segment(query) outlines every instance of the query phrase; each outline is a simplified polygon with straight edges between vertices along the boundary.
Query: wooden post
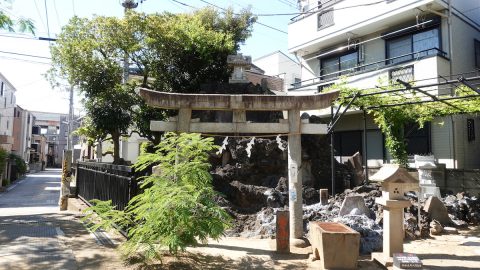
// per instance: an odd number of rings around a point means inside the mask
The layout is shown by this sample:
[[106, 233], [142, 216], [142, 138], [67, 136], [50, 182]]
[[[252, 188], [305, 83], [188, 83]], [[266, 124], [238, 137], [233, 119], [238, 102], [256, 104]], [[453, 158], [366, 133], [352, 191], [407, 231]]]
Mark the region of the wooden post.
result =
[[280, 253], [290, 253], [290, 245], [289, 216], [289, 211], [277, 211], [276, 214], [276, 251]]
[[320, 196], [320, 203], [321, 205], [325, 205], [328, 204], [328, 189], [321, 189], [319, 190]]
[[289, 195], [290, 229], [290, 238], [294, 238], [299, 239], [303, 237], [303, 210], [302, 205], [303, 201], [302, 194], [301, 158], [301, 147], [300, 110], [288, 110], [288, 117], [290, 133], [288, 139], [288, 157]]
[[63, 210], [67, 210], [68, 206], [68, 199], [70, 192], [71, 171], [72, 159], [72, 150], [65, 150], [64, 153], [64, 158], [62, 166], [62, 171], [61, 186], [59, 202], [60, 210], [65, 211]]

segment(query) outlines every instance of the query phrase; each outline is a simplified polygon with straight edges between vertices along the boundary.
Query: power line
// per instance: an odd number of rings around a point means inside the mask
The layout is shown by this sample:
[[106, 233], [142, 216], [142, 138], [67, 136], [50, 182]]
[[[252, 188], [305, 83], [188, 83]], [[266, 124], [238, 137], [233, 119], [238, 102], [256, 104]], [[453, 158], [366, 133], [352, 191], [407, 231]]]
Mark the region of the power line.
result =
[[258, 21], [254, 22], [256, 23], [263, 26], [277, 31], [285, 34], [288, 34], [288, 32], [284, 31], [274, 27], [264, 24]]
[[55, 41], [58, 39], [54, 38], [44, 37], [26, 36], [17, 35], [5, 34], [0, 34], [1, 37], [13, 38], [24, 39], [33, 40], [50, 41]]
[[[289, 34], [287, 32], [272, 26], [264, 24], [258, 21], [255, 21], [255, 23], [256, 23], [263, 26], [277, 31], [285, 34]], [[222, 7], [216, 5], [204, 0], [199, 0], [202, 2], [217, 8], [222, 10], [226, 12], [228, 10]], [[239, 15], [240, 14], [234, 13], [235, 15]]]
[[37, 0], [33, 0], [34, 3], [38, 14], [40, 20], [44, 28], [46, 29], [46, 27], [41, 15], [41, 13], [36, 1]]
[[44, 3], [45, 9], [46, 18], [47, 32], [49, 38], [50, 36], [49, 24], [48, 9], [47, 4], [47, 0], [44, 0]]
[[175, 0], [169, 0], [171, 1], [181, 5], [195, 9], [199, 9], [195, 7], [185, 3]]
[[291, 7], [295, 8], [296, 6], [291, 3], [291, 2], [284, 0], [277, 0], [277, 1], [290, 7]]
[[51, 60], [51, 58], [50, 57], [40, 56], [33, 55], [27, 54], [18, 53], [14, 52], [0, 51], [0, 53], [10, 54], [22, 56], [37, 58]]
[[51, 64], [51, 63], [42, 62], [38, 61], [23, 59], [19, 58], [11, 57], [0, 55], [0, 58], [14, 60], [26, 62], [36, 64], [52, 65]]
[[54, 12], [55, 10], [57, 22], [60, 28], [62, 27], [60, 18], [58, 12], [56, 4], [56, 0], [53, 0], [54, 8]]

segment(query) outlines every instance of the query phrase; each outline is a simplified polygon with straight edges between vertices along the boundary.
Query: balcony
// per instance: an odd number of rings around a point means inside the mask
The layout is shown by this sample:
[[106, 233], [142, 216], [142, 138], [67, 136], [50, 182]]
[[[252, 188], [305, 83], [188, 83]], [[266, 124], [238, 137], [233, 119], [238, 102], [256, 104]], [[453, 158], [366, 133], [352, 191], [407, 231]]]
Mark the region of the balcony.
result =
[[[386, 59], [333, 72], [326, 74], [321, 74], [320, 76], [293, 84], [289, 91], [305, 90], [318, 92], [338, 81], [341, 76], [346, 76], [350, 86], [360, 88], [371, 88], [378, 84], [379, 77], [384, 81], [399, 79], [405, 81], [424, 80], [424, 83], [433, 83], [438, 81], [439, 76], [447, 76], [449, 73], [449, 61], [446, 57], [446, 53], [436, 48], [424, 50], [397, 56], [392, 58]], [[440, 95], [445, 93], [436, 93]], [[425, 80], [430, 78], [431, 81]], [[397, 61], [402, 60], [402, 62]]]
[[426, 11], [432, 11], [437, 12], [443, 10], [447, 7], [444, 1], [438, 0], [409, 0], [376, 2], [372, 5], [372, 1], [367, 1], [359, 0], [357, 1], [338, 1], [334, 4], [324, 6], [320, 8], [315, 7], [304, 14], [293, 18], [288, 27], [288, 47], [290, 53], [299, 52], [300, 56], [309, 54], [318, 50], [344, 42], [349, 38], [364, 37], [373, 33], [385, 31], [387, 29], [403, 24], [408, 21], [416, 21], [419, 9]]

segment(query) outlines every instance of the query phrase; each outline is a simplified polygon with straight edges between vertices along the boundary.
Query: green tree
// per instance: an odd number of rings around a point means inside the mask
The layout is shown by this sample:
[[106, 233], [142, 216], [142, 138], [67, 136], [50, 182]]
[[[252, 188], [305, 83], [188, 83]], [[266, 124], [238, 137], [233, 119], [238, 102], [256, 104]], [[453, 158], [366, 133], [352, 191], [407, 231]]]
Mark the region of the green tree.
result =
[[9, 180], [5, 178], [4, 180], [3, 177], [6, 177], [3, 174], [5, 170], [6, 165], [8, 161], [9, 154], [8, 153], [4, 148], [0, 147], [0, 177], [1, 175], [2, 179], [0, 179], [0, 186], [5, 186], [9, 184]]
[[16, 19], [16, 20], [11, 18], [11, 16], [7, 15], [4, 11], [0, 10], [0, 29], [5, 29], [11, 32], [15, 32], [15, 30], [17, 30], [21, 32], [28, 32], [32, 34], [35, 34], [35, 27], [33, 23], [30, 19], [22, 18]]
[[15, 166], [17, 167], [17, 173], [20, 175], [22, 175], [26, 173], [27, 171], [27, 167], [24, 159], [16, 154], [10, 153], [9, 155], [9, 159], [15, 162]]
[[[159, 135], [149, 131], [149, 122], [153, 119], [160, 120], [168, 115], [165, 111], [148, 107], [132, 90], [137, 86], [152, 88], [159, 91], [182, 92], [194, 92], [199, 90], [200, 84], [215, 81], [227, 81], [229, 73], [227, 62], [227, 55], [236, 53], [240, 45], [251, 33], [251, 24], [255, 21], [248, 10], [243, 11], [239, 14], [234, 14], [231, 10], [221, 14], [209, 8], [190, 14], [144, 14], [131, 11], [123, 18], [95, 16], [92, 20], [75, 17], [63, 28], [56, 43], [52, 45], [52, 67], [49, 72], [49, 77], [53, 85], [65, 79], [69, 84], [78, 86], [85, 96], [86, 110], [92, 120], [92, 126], [99, 132], [111, 135], [114, 145], [114, 161], [118, 162], [118, 140], [122, 135], [126, 135], [129, 127], [155, 143], [159, 143]], [[126, 54], [131, 64], [130, 68], [138, 74], [126, 86], [122, 86], [122, 62]]]
[[97, 215], [101, 219], [96, 223], [92, 223], [92, 231], [99, 228], [110, 229], [115, 224], [123, 226], [129, 226], [128, 239], [122, 247], [126, 256], [134, 256], [141, 252], [147, 260], [160, 257], [162, 248], [168, 248], [169, 252], [176, 254], [180, 251], [184, 251], [186, 247], [197, 245], [199, 241], [203, 243], [209, 238], [217, 239], [222, 236], [230, 221], [230, 217], [226, 211], [217, 205], [214, 199], [216, 193], [212, 187], [212, 177], [209, 171], [211, 165], [208, 161], [209, 153], [219, 148], [213, 144], [213, 138], [201, 138], [200, 134], [183, 134], [167, 133], [161, 143], [157, 145], [155, 153], [143, 153], [134, 167], [138, 170], [149, 168], [154, 164], [158, 164], [155, 174], [143, 178], [141, 187], [144, 191], [132, 199], [129, 203], [125, 211], [116, 210], [110, 201], [93, 201], [94, 205], [88, 209], [85, 220], [92, 221]]

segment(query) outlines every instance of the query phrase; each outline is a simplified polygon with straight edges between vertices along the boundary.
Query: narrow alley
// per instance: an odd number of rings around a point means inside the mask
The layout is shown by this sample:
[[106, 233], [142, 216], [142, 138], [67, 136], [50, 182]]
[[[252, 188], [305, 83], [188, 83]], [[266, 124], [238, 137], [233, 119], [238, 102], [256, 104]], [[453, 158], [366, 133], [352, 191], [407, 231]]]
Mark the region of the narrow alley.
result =
[[9, 269], [114, 269], [124, 268], [118, 258], [113, 245], [107, 246], [102, 245], [95, 235], [89, 233], [79, 219], [80, 215], [70, 212], [60, 212], [57, 204], [59, 196], [61, 169], [50, 169], [36, 174], [28, 174], [24, 179], [19, 181], [8, 188], [7, 192], [0, 193], [0, 270]]

